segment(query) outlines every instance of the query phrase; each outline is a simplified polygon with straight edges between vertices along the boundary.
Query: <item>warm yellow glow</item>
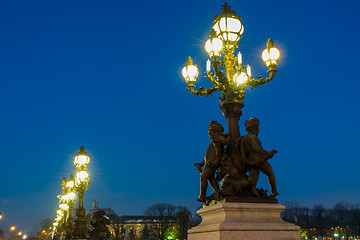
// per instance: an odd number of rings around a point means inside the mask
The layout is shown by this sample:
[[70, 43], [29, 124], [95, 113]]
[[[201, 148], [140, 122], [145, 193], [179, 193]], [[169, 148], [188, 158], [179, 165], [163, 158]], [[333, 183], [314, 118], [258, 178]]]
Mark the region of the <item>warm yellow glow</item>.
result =
[[68, 195], [62, 195], [61, 198], [61, 200], [67, 202], [65, 201], [69, 201], [69, 199]]
[[280, 56], [280, 52], [278, 48], [273, 48], [275, 47], [271, 48], [270, 47], [270, 52], [269, 56], [270, 54], [270, 59], [274, 60], [278, 60]]
[[241, 28], [241, 23], [239, 19], [231, 18], [227, 18], [227, 31], [236, 32], [240, 32]]
[[88, 180], [89, 177], [87, 172], [85, 171], [79, 171], [81, 172], [77, 172], [75, 179], [76, 183], [75, 181], [76, 186], [80, 186], [81, 184], [85, 184]]
[[70, 201], [74, 201], [76, 197], [75, 193], [73, 192], [71, 192], [67, 194], [68, 198]]
[[16, 228], [13, 224], [10, 228], [11, 231], [14, 231]]
[[198, 75], [198, 70], [196, 66], [194, 65], [187, 65], [189, 66], [185, 66], [182, 70], [182, 74], [186, 82], [195, 82]]
[[62, 210], [57, 210], [57, 213], [60, 218], [64, 215], [63, 214]]
[[67, 211], [69, 208], [70, 207], [66, 204], [60, 204], [59, 207], [61, 210]]
[[23, 239], [27, 239], [27, 235], [25, 235], [21, 238]]
[[18, 234], [20, 237], [22, 235], [22, 231], [19, 231]]
[[275, 47], [270, 47], [272, 48], [266, 48], [262, 53], [262, 58], [265, 63], [267, 67], [276, 67], [278, 63], [280, 56], [281, 55], [279, 49]]
[[[53, 225], [53, 226], [57, 227], [55, 226], [58, 226], [58, 222], [54, 222]], [[44, 229], [44, 231], [45, 231], [45, 230]]]
[[218, 37], [225, 41], [229, 41], [236, 42], [240, 39], [244, 31], [244, 28], [239, 18], [234, 17], [224, 16], [214, 23], [213, 28], [215, 31]]
[[235, 76], [235, 80], [238, 84], [242, 84], [246, 82], [247, 81], [249, 77], [245, 72], [241, 72], [240, 74], [236, 75]]
[[90, 157], [85, 155], [77, 155], [79, 156], [75, 156], [74, 160], [74, 164], [76, 168], [83, 166], [87, 167], [87, 165], [88, 165], [90, 161]]
[[88, 177], [88, 173], [85, 171], [81, 171], [77, 173], [77, 178], [81, 180], [82, 182], [86, 181]]
[[218, 38], [210, 38], [210, 39], [206, 41], [205, 45], [205, 49], [209, 55], [211, 57], [216, 56], [220, 56], [223, 45], [223, 42]]
[[66, 187], [71, 188], [75, 187], [74, 186], [74, 181], [69, 181], [66, 183]]

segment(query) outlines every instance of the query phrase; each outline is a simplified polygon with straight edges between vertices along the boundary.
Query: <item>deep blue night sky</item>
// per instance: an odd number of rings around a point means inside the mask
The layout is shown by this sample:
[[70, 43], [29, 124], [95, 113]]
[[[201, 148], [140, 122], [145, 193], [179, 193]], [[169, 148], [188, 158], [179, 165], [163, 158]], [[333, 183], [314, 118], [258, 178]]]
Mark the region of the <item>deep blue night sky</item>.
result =
[[[88, 210], [95, 197], [102, 208], [110, 206], [120, 215], [141, 215], [148, 206], [161, 202], [188, 206], [192, 211], [201, 205], [196, 202], [199, 190], [199, 176], [192, 163], [201, 161], [208, 144], [207, 125], [213, 119], [227, 126], [218, 106], [217, 93], [213, 98], [197, 97], [190, 94], [181, 75], [181, 70], [188, 56], [192, 56], [201, 73], [205, 71], [206, 52], [203, 47], [209, 33], [214, 14], [220, 14], [223, 2], [214, 0], [184, 1], [49, 1], [1, 0], [0, 5], [0, 210], [5, 217], [0, 222], [0, 229], [8, 231], [10, 225], [14, 224], [25, 231], [34, 233], [40, 229], [40, 222], [45, 218], [54, 218], [60, 192], [61, 176], [67, 177], [75, 171], [72, 162], [74, 155], [82, 144], [92, 159], [89, 166], [91, 185], [85, 196], [85, 206]], [[230, 6], [242, 17], [245, 31], [239, 45], [245, 64], [251, 64], [253, 75], [266, 75], [266, 68], [260, 57], [267, 40], [270, 36], [282, 52], [277, 75], [273, 81], [256, 89], [247, 91], [242, 117], [240, 121], [241, 133], [245, 134], [244, 123], [247, 118], [256, 117], [260, 119], [260, 138], [265, 149], [276, 149], [280, 152], [270, 161], [277, 177], [280, 202], [297, 201], [306, 206], [322, 203], [329, 207], [340, 200], [359, 204], [360, 184], [358, 172], [360, 167], [359, 148], [360, 122], [359, 99], [360, 80], [358, 70], [360, 52], [359, 42], [360, 4], [356, 1], [285, 1], [229, 1]], [[266, 177], [261, 175], [261, 187], [269, 188]], [[197, 86], [206, 85], [206, 80], [199, 75]]]

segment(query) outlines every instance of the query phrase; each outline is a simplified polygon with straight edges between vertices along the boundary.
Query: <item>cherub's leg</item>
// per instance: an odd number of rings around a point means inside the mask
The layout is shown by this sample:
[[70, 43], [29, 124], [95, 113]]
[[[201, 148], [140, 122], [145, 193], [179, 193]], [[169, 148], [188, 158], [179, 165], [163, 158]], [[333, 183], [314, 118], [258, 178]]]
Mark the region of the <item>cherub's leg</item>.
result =
[[276, 194], [274, 195], [279, 195], [279, 193], [277, 191], [276, 183], [276, 179], [273, 171], [271, 165], [267, 162], [269, 161], [264, 161], [263, 163], [259, 164], [259, 169], [266, 175], [267, 175], [269, 183], [271, 187], [272, 193]]
[[208, 180], [210, 181], [211, 176], [213, 176], [215, 172], [216, 171], [212, 168], [207, 167], [205, 166], [203, 171], [201, 175], [200, 182], [200, 194], [198, 200], [198, 201], [203, 202], [206, 200], [206, 193], [208, 185]]
[[260, 174], [259, 170], [253, 167], [249, 170], [249, 173], [252, 180], [252, 194], [259, 197], [259, 194], [257, 192], [257, 185], [259, 178], [259, 172]]
[[214, 193], [218, 193], [220, 190], [218, 183], [218, 182], [215, 178], [214, 173], [209, 179], [210, 184], [214, 191]]

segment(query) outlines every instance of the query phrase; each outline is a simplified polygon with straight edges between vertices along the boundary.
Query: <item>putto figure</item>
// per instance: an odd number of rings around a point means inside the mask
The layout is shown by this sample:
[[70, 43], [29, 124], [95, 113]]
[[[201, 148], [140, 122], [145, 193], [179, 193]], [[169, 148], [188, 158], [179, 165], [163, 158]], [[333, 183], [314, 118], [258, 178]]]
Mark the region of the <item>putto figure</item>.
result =
[[[206, 193], [209, 182], [214, 191], [214, 195], [218, 195], [220, 190], [218, 182], [215, 177], [216, 170], [219, 168], [221, 162], [224, 157], [224, 147], [227, 143], [227, 135], [223, 133], [224, 129], [222, 125], [215, 121], [211, 121], [208, 127], [209, 138], [213, 141], [209, 145], [206, 151], [204, 161], [200, 163], [195, 163], [195, 166], [198, 170], [201, 175], [200, 182], [200, 193], [199, 197], [196, 201], [202, 202], [206, 202]], [[204, 167], [202, 171], [201, 167]]]
[[[259, 129], [259, 120], [255, 118], [250, 118], [245, 123], [247, 134], [238, 138], [235, 142], [235, 148], [240, 156], [239, 160], [235, 165], [231, 155], [227, 151], [229, 142], [228, 135], [224, 133], [224, 129], [222, 125], [215, 121], [211, 122], [208, 127], [209, 137], [212, 141], [208, 147], [205, 154], [205, 160], [200, 163], [195, 163], [195, 166], [201, 175], [200, 182], [200, 194], [198, 201], [209, 205], [213, 200], [218, 201], [222, 200], [240, 202], [260, 202], [277, 203], [276, 196], [279, 195], [276, 188], [276, 181], [274, 173], [271, 166], [268, 161], [277, 151], [275, 150], [267, 151], [263, 149], [261, 141], [258, 139]], [[261, 189], [257, 189], [257, 185], [259, 178], [260, 171], [267, 175], [271, 187], [272, 195], [268, 195], [266, 190]], [[205, 197], [209, 181], [214, 193], [210, 197]], [[221, 181], [221, 188], [218, 186]]]
[[249, 167], [250, 176], [253, 182], [252, 188], [252, 192], [255, 196], [259, 196], [256, 186], [259, 179], [259, 173], [260, 171], [267, 175], [271, 188], [273, 196], [279, 195], [276, 188], [276, 181], [274, 173], [271, 166], [268, 162], [268, 159], [272, 158], [276, 152], [278, 151], [274, 149], [270, 151], [267, 151], [263, 149], [261, 141], [257, 137], [259, 133], [259, 120], [256, 118], [251, 118], [245, 121], [245, 127], [248, 133], [240, 138], [240, 144], [241, 158], [245, 165]]

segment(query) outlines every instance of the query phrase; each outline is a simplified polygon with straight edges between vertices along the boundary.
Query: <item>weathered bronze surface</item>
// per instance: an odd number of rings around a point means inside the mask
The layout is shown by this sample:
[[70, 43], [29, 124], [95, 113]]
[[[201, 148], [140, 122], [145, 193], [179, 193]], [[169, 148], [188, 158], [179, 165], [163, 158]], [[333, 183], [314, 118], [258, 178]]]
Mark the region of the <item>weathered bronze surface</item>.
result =
[[[275, 150], [267, 151], [262, 148], [262, 144], [258, 138], [259, 130], [259, 120], [255, 118], [250, 118], [245, 123], [247, 134], [241, 137], [238, 127], [235, 132], [225, 134], [223, 126], [215, 121], [210, 122], [208, 129], [209, 133], [209, 137], [212, 141], [206, 151], [204, 161], [200, 163], [195, 163], [195, 166], [201, 175], [200, 182], [200, 194], [198, 201], [203, 202], [207, 205], [211, 205], [220, 202], [228, 201], [233, 202], [250, 202], [277, 203], [276, 196], [279, 195], [276, 188], [276, 180], [271, 166], [268, 161], [277, 151]], [[267, 190], [257, 188], [260, 171], [268, 176], [272, 194], [269, 195]], [[210, 196], [206, 197], [206, 192], [209, 181], [214, 193]], [[225, 115], [228, 119], [235, 112], [232, 105], [232, 111], [226, 111]], [[239, 111], [232, 116], [236, 118], [239, 116]]]

